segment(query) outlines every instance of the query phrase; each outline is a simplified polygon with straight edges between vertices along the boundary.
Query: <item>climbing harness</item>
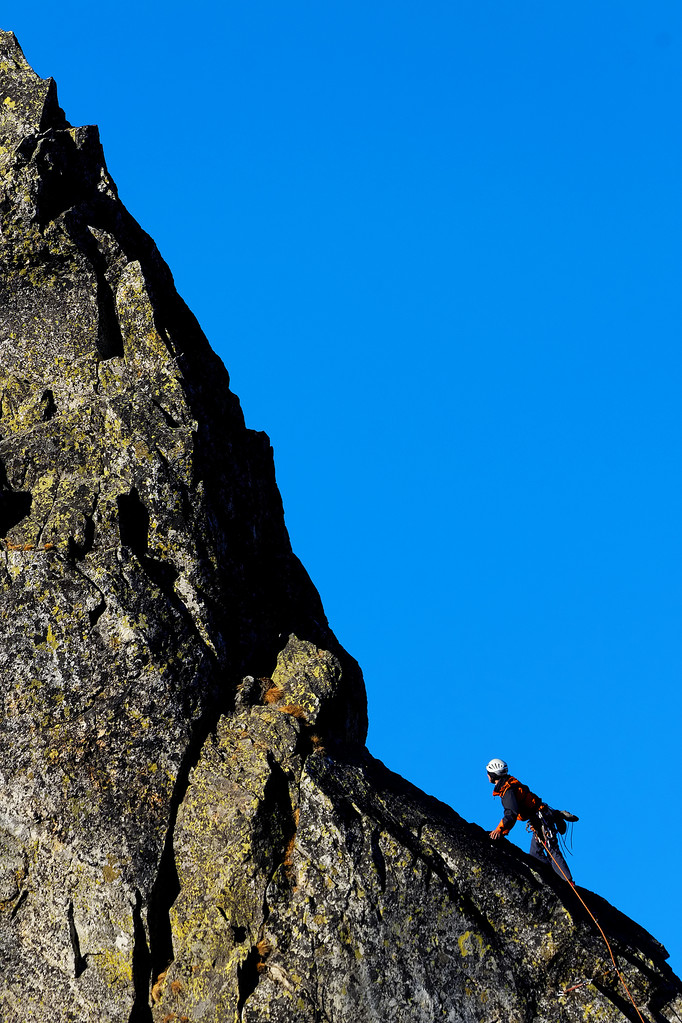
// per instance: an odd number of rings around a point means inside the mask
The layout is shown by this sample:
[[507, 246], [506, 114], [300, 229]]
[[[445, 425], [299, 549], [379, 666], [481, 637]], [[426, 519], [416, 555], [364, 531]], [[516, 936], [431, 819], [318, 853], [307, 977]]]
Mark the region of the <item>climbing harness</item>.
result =
[[[542, 833], [547, 843], [551, 844], [554, 838], [561, 852], [572, 855], [572, 825], [570, 836], [570, 849], [564, 836], [567, 830], [566, 822], [569, 818], [571, 822], [578, 819], [573, 813], [565, 817], [566, 811], [557, 811], [543, 803], [535, 815], [536, 819], [540, 822]], [[526, 830], [534, 834], [536, 833], [531, 821], [527, 821]], [[562, 831], [558, 823], [559, 819], [564, 826]]]
[[[606, 945], [613, 964], [613, 968], [622, 984], [628, 997], [634, 1008], [641, 1023], [646, 1023], [636, 1004], [621, 972], [618, 967], [613, 951], [606, 935], [598, 921], [581, 896], [578, 892], [574, 882], [569, 879], [553, 855], [543, 833], [545, 829], [541, 826], [540, 833], [534, 831], [538, 840], [543, 846], [547, 854], [551, 859], [556, 869], [571, 887], [577, 897], [596, 925]], [[580, 984], [566, 990], [568, 991], [574, 990], [584, 985]]]

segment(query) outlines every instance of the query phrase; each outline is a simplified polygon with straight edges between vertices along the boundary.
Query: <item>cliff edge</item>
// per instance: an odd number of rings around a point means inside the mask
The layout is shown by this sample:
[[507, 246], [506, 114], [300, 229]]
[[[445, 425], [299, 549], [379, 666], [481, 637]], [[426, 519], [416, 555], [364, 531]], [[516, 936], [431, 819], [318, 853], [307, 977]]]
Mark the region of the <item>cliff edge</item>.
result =
[[120, 1023], [261, 1023], [356, 1023], [357, 1019], [402, 1023], [510, 1023], [644, 1020], [659, 1023], [682, 1017], [682, 989], [657, 941], [594, 895], [590, 897], [638, 1007], [629, 1005], [601, 937], [570, 889], [512, 846], [493, 850], [485, 832], [387, 770], [366, 752], [366, 703], [361, 671], [331, 633], [317, 592], [289, 546], [268, 437], [247, 429], [225, 370], [180, 296], [152, 240], [126, 211], [108, 174], [96, 127], [71, 127], [59, 106], [56, 86], [35, 76], [12, 33], [0, 32], [0, 671], [4, 740], [0, 748], [0, 999], [2, 1021]]

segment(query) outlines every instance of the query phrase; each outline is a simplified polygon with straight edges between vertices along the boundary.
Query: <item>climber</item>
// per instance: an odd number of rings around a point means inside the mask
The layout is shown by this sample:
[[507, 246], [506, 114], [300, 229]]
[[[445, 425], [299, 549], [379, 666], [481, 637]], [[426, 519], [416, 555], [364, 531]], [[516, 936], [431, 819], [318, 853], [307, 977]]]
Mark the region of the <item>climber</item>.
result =
[[493, 795], [501, 797], [504, 813], [496, 829], [490, 833], [490, 839], [497, 840], [508, 835], [518, 819], [527, 821], [532, 832], [530, 855], [546, 862], [550, 861], [556, 873], [572, 884], [573, 880], [569, 869], [559, 849], [557, 832], [564, 833], [566, 829], [566, 821], [577, 821], [578, 817], [566, 811], [555, 811], [508, 772], [507, 764], [501, 759], [492, 759], [486, 767], [489, 780], [494, 786]]

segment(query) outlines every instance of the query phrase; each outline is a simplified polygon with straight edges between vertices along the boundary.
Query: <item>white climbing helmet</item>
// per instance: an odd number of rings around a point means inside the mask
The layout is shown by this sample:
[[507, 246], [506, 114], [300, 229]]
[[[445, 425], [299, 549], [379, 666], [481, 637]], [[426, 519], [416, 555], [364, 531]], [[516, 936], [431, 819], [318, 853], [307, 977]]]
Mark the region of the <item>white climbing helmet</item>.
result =
[[489, 774], [496, 775], [502, 775], [508, 773], [508, 767], [505, 761], [498, 759], [492, 759], [487, 765], [486, 769]]

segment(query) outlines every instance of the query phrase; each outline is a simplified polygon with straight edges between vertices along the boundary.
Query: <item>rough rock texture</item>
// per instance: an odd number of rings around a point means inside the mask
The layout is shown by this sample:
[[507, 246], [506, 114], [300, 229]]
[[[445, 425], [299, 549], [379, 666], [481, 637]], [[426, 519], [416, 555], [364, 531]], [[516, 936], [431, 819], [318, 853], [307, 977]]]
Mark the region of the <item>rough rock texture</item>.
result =
[[[32, 73], [12, 33], [0, 33], [0, 688], [4, 738], [0, 748], [0, 1004], [2, 1021], [156, 1023], [423, 1021], [613, 1021], [638, 1019], [611, 969], [605, 945], [570, 890], [508, 844], [492, 849], [483, 831], [386, 770], [365, 751], [366, 711], [362, 674], [329, 630], [317, 593], [289, 547], [267, 436], [247, 430], [225, 371], [180, 297], [154, 244], [124, 209], [107, 172], [96, 128], [71, 128], [59, 107], [55, 86]], [[595, 896], [590, 895], [646, 1023], [682, 1017], [681, 989], [658, 942]]]

